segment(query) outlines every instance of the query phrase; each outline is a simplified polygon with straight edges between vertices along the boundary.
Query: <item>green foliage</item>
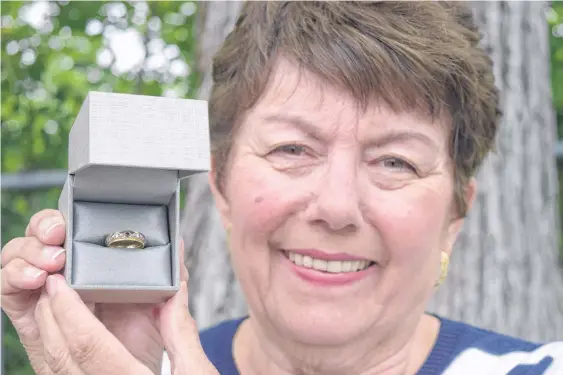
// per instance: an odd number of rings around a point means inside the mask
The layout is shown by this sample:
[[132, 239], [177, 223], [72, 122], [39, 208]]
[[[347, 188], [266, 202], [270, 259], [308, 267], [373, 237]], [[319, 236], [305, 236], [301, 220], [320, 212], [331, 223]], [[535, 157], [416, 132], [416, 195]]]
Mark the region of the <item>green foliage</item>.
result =
[[[553, 2], [547, 16], [550, 32], [550, 46], [551, 54], [550, 58], [551, 68], [551, 80], [553, 103], [557, 121], [557, 130], [559, 138], [563, 138], [563, 2]], [[558, 165], [559, 185], [559, 207], [561, 221], [563, 225], [563, 164], [560, 160]], [[560, 254], [563, 259], [563, 240], [560, 243]]]
[[556, 112], [559, 137], [563, 137], [563, 2], [553, 2], [550, 10], [548, 13], [548, 21], [550, 29], [551, 68], [551, 74], [553, 101], [554, 107]]
[[[189, 68], [194, 66], [195, 51], [194, 24], [196, 3], [173, 1], [143, 2], [54, 1], [45, 6], [23, 1], [11, 1], [1, 3], [1, 84], [2, 174], [33, 170], [67, 168], [68, 133], [83, 101], [89, 91], [103, 91], [161, 96], [172, 95], [183, 97], [194, 97], [197, 82], [197, 74], [189, 74]], [[44, 208], [56, 208], [61, 188], [39, 191], [2, 191], [2, 247], [8, 240], [22, 235], [31, 215]], [[3, 313], [4, 332], [2, 340], [5, 370], [8, 375], [24, 375], [33, 374], [17, 335]], [[138, 32], [140, 44], [147, 54], [140, 57], [141, 64], [122, 73], [119, 69], [120, 46], [111, 46], [106, 36], [119, 34], [127, 31]], [[47, 15], [47, 22], [37, 22], [43, 10]]]

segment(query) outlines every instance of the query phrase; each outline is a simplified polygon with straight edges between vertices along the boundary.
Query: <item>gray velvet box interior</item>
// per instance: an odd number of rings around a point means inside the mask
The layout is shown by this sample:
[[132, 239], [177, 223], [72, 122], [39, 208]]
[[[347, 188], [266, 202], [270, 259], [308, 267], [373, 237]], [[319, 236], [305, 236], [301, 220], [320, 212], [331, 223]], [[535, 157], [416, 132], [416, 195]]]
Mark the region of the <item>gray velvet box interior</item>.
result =
[[178, 171], [128, 167], [118, 167], [97, 165], [85, 168], [79, 171], [75, 172], [72, 187], [73, 201], [80, 201], [115, 203], [150, 204], [169, 204], [171, 197], [175, 193], [178, 181]]
[[[73, 231], [72, 284], [77, 285], [111, 285], [172, 286], [172, 254], [170, 245], [169, 222], [167, 206], [161, 205], [141, 205], [74, 201], [73, 205], [74, 217]], [[105, 247], [104, 242], [106, 236], [114, 231], [128, 229], [138, 231], [144, 234], [147, 240], [147, 246], [143, 249], [117, 249]], [[124, 224], [128, 228], [121, 228]]]
[[107, 285], [111, 286], [122, 285], [151, 286], [172, 286], [171, 256], [170, 245], [155, 246], [143, 249], [122, 249], [110, 248], [93, 244], [74, 241], [73, 246], [74, 255], [73, 260], [72, 277], [74, 285]]

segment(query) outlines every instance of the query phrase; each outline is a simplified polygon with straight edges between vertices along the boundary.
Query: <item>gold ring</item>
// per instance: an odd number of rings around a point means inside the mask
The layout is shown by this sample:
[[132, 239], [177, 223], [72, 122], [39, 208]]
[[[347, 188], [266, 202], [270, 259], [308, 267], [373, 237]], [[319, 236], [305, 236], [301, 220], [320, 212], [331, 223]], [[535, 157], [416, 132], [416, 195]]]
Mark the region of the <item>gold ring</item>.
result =
[[145, 237], [142, 233], [131, 230], [125, 230], [123, 231], [113, 232], [106, 237], [105, 241], [106, 247], [117, 248], [129, 248], [142, 249], [146, 246], [146, 241]]

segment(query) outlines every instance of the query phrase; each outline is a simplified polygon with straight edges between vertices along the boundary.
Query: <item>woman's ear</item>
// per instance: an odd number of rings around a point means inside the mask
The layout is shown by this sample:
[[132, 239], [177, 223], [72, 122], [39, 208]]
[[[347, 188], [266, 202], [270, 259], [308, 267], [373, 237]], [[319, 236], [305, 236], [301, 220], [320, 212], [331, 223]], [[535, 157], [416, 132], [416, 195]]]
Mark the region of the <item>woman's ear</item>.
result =
[[465, 192], [465, 197], [467, 204], [467, 212], [469, 212], [473, 206], [477, 193], [477, 182], [475, 178], [476, 177], [472, 177], [469, 182], [467, 186], [467, 188]]
[[222, 221], [225, 228], [231, 228], [230, 206], [225, 194], [225, 184], [223, 184], [223, 189], [221, 189], [221, 185], [217, 177], [217, 171], [216, 160], [212, 155], [211, 160], [211, 170], [209, 171], [208, 178], [210, 189], [212, 193], [216, 207], [220, 215]]
[[[446, 248], [442, 250], [451, 255], [452, 250], [461, 230], [466, 217], [465, 213], [461, 216], [458, 214], [454, 215], [448, 227], [447, 240]], [[468, 183], [465, 189], [464, 194], [467, 210], [466, 212], [469, 212], [473, 205], [477, 194], [477, 184], [476, 180], [473, 176]]]

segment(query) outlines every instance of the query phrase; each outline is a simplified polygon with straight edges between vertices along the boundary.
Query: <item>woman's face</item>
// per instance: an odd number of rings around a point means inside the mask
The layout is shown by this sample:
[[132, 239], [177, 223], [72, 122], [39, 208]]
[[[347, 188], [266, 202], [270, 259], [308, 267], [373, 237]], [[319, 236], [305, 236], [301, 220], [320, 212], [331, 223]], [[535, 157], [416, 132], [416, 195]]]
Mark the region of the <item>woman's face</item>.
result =
[[450, 252], [462, 220], [454, 220], [452, 167], [447, 150], [448, 136], [446, 123], [432, 123], [414, 113], [395, 113], [381, 103], [374, 103], [365, 111], [360, 110], [356, 101], [342, 90], [327, 85], [314, 76], [299, 70], [288, 62], [280, 61], [262, 98], [244, 119], [233, 146], [225, 187], [221, 195], [212, 182], [217, 204], [225, 224], [230, 230], [230, 249], [234, 268], [244, 291], [252, 314], [263, 326], [303, 343], [336, 345], [372, 332], [390, 331], [407, 322], [417, 322], [432, 292], [439, 273], [441, 251]]

